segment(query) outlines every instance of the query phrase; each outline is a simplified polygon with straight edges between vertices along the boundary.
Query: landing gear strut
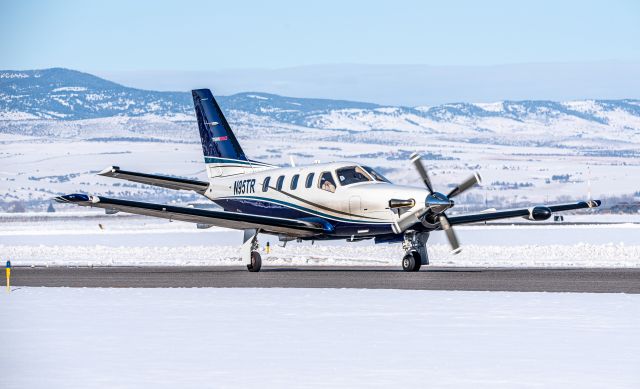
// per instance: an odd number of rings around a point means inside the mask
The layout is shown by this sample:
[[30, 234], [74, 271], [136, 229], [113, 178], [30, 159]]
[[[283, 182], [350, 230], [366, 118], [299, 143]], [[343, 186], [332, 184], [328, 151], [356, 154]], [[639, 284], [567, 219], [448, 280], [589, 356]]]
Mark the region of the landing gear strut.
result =
[[257, 238], [258, 233], [258, 229], [249, 229], [244, 231], [243, 244], [241, 248], [243, 262], [247, 267], [248, 271], [252, 272], [256, 272], [260, 271], [262, 262], [261, 260], [261, 256], [258, 251], [259, 246]]
[[403, 245], [403, 249], [406, 251], [402, 261], [403, 270], [411, 272], [419, 271], [421, 265], [428, 265], [428, 257], [426, 247], [426, 243], [429, 236], [429, 232], [406, 231], [404, 236]]

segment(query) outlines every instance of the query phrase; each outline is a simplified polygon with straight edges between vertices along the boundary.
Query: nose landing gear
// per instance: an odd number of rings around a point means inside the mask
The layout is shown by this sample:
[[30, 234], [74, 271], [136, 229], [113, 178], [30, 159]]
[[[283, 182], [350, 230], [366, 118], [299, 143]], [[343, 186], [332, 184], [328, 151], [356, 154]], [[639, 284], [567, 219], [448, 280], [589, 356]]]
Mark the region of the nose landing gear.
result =
[[421, 264], [421, 258], [419, 254], [415, 251], [411, 251], [406, 254], [403, 258], [402, 263], [403, 270], [408, 272], [419, 271]]
[[402, 266], [404, 271], [415, 272], [420, 270], [421, 265], [428, 265], [428, 257], [426, 247], [426, 243], [429, 236], [429, 232], [406, 231], [404, 237], [403, 244], [403, 248], [405, 251], [405, 255], [402, 260]]

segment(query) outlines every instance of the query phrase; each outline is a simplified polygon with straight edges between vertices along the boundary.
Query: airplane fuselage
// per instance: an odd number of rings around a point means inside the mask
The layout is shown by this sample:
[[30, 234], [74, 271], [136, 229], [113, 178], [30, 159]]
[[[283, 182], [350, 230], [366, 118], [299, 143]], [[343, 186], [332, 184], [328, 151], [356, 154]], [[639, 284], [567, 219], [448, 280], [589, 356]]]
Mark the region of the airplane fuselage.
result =
[[[416, 207], [424, 206], [424, 199], [430, 194], [426, 189], [392, 184], [375, 172], [370, 173], [365, 169], [371, 169], [355, 162], [336, 162], [292, 167], [266, 167], [262, 166], [248, 167], [242, 174], [213, 178], [205, 196], [227, 211], [297, 219], [313, 220], [331, 226], [331, 232], [323, 238], [328, 239], [360, 239], [393, 234], [392, 225], [399, 217], [398, 208], [390, 208], [389, 199], [413, 200], [413, 207], [403, 207], [401, 212], [408, 211]], [[352, 168], [357, 171], [358, 179], [350, 183], [343, 173], [352, 172]], [[334, 182], [327, 182], [328, 174]]]

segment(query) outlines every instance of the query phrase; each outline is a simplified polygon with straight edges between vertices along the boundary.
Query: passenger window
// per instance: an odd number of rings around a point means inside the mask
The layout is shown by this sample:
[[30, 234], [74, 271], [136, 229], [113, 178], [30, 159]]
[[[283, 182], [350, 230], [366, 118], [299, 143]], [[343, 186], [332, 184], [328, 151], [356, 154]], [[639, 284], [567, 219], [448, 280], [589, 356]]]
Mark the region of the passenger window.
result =
[[325, 190], [329, 192], [334, 193], [336, 189], [336, 185], [334, 180], [330, 172], [323, 172], [320, 177], [318, 184], [318, 187], [323, 190]]
[[291, 190], [295, 190], [297, 187], [299, 176], [299, 174], [297, 174], [292, 177], [290, 187]]
[[281, 176], [279, 176], [276, 183], [276, 189], [280, 191], [282, 189], [285, 176], [283, 175]]
[[271, 177], [266, 177], [263, 182], [262, 186], [262, 190], [263, 192], [267, 192], [269, 186], [270, 178]]
[[307, 188], [311, 188], [314, 176], [314, 173], [312, 172], [307, 175], [305, 186]]

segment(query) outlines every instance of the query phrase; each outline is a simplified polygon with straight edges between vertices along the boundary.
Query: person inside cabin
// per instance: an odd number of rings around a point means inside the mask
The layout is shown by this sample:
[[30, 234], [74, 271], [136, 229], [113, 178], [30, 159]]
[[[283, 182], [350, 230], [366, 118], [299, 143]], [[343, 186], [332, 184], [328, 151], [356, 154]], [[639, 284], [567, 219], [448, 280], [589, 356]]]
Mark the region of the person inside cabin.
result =
[[321, 189], [329, 192], [334, 193], [336, 189], [336, 185], [334, 180], [330, 172], [324, 172], [320, 177], [319, 186]]

